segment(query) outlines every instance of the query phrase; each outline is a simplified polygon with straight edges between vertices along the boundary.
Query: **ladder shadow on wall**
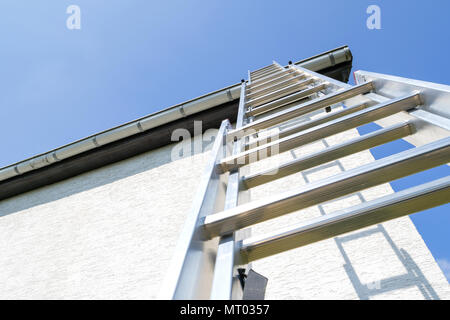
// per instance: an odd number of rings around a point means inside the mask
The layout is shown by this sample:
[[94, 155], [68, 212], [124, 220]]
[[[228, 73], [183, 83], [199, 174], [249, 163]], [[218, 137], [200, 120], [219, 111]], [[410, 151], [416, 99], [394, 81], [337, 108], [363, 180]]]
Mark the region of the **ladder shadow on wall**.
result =
[[[391, 291], [413, 287], [415, 286], [426, 300], [438, 300], [439, 297], [418, 266], [406, 250], [397, 246], [385, 228], [381, 223], [376, 226], [363, 230], [350, 233], [350, 234], [333, 238], [345, 262], [343, 266], [359, 298], [365, 300], [378, 295]], [[406, 273], [391, 277], [382, 279], [369, 283], [363, 283], [352, 263], [348, 253], [344, 250], [344, 244], [351, 241], [365, 238], [375, 234], [380, 234], [385, 239], [406, 271]], [[330, 167], [338, 167], [341, 172], [345, 171], [344, 167], [339, 159], [331, 162], [302, 172], [302, 176], [307, 183], [311, 182], [307, 175]], [[367, 202], [361, 192], [353, 194], [335, 200], [341, 200], [356, 195], [361, 202]], [[323, 205], [318, 205], [319, 210], [321, 215], [327, 215]], [[330, 147], [324, 138], [321, 140], [325, 147]], [[292, 156], [296, 157], [294, 152], [291, 152]]]

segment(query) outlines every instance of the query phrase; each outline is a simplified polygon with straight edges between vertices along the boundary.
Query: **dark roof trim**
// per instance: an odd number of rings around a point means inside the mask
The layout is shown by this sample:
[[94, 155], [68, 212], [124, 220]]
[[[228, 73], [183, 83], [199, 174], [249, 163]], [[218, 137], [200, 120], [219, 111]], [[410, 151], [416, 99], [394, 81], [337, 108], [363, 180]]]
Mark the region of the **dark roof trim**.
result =
[[[4, 168], [0, 170], [0, 200], [75, 176], [82, 173], [158, 148], [171, 143], [170, 138], [173, 130], [179, 128], [185, 128], [193, 133], [193, 121], [202, 121], [203, 131], [219, 127], [222, 120], [228, 119], [233, 123], [237, 114], [238, 100], [240, 85], [236, 84], [189, 101], [174, 106], [115, 128], [108, 130], [46, 153]], [[352, 67], [352, 56], [348, 47], [344, 46], [295, 63], [338, 80], [347, 82]]]

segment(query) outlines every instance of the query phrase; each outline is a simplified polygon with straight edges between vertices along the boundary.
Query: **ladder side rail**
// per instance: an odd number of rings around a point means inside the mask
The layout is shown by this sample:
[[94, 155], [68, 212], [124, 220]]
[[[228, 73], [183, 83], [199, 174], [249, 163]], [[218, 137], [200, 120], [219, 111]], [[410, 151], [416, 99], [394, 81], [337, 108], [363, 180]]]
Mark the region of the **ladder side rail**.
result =
[[202, 218], [212, 213], [220, 211], [223, 207], [225, 196], [224, 179], [216, 170], [216, 163], [223, 157], [225, 137], [227, 128], [231, 126], [228, 120], [224, 120], [221, 125], [215, 139], [211, 153], [210, 160], [201, 178], [198, 189], [193, 202], [192, 208], [186, 218], [185, 224], [182, 229], [168, 270], [159, 295], [159, 299], [208, 299], [210, 291], [214, 268], [214, 263], [211, 262], [210, 256], [217, 248], [218, 240], [210, 241], [204, 241], [199, 231]]
[[[237, 267], [244, 267], [252, 261], [294, 248], [445, 203], [450, 195], [450, 176], [336, 212], [293, 227], [245, 240], [246, 227], [293, 212], [450, 162], [450, 86], [362, 71], [355, 72], [355, 87], [294, 64], [283, 67], [274, 60], [272, 64], [248, 73], [248, 80], [242, 82], [236, 128], [232, 129], [228, 120], [223, 121], [211, 152], [211, 158], [203, 176], [190, 213], [183, 228], [160, 295], [164, 299], [242, 299], [243, 290]], [[264, 199], [247, 203], [248, 189], [396, 139], [404, 139], [417, 147], [393, 155]], [[284, 163], [279, 166], [247, 175], [248, 164], [361, 125], [373, 121], [384, 128]], [[354, 105], [316, 119], [305, 120], [302, 116], [336, 104], [349, 103]], [[225, 149], [232, 145], [232, 155], [224, 154]], [[211, 253], [216, 255], [216, 261], [211, 261]]]
[[355, 78], [355, 82], [359, 85], [366, 82], [375, 82], [377, 87], [376, 93], [373, 93], [368, 96], [375, 101], [381, 101], [410, 92], [419, 91], [422, 97], [423, 105], [418, 109], [412, 109], [407, 112], [384, 119], [377, 120], [375, 123], [383, 127], [391, 125], [392, 123], [401, 119], [415, 121], [418, 130], [417, 134], [404, 139], [413, 145], [418, 146], [446, 137], [450, 134], [450, 86], [383, 74], [365, 71], [356, 71], [354, 74]]
[[[220, 237], [216, 258], [214, 270], [214, 274], [211, 292], [210, 299], [217, 300], [228, 300], [241, 298], [243, 293], [242, 288], [240, 285], [236, 265], [240, 263], [234, 259], [239, 256], [239, 249], [237, 245], [238, 236], [237, 232], [231, 232]], [[238, 170], [229, 173], [224, 210], [232, 209], [238, 205], [239, 199], [240, 178]], [[236, 128], [241, 128], [244, 124], [245, 119], [246, 89], [246, 84], [244, 80], [241, 86], [241, 92], [238, 113], [236, 123]], [[239, 139], [233, 143], [233, 154], [241, 153], [242, 139]]]
[[425, 110], [419, 109], [415, 108], [417, 109], [411, 110], [409, 110], [409, 114], [428, 123], [441, 128], [445, 130], [450, 132], [450, 119], [445, 117], [440, 116]]

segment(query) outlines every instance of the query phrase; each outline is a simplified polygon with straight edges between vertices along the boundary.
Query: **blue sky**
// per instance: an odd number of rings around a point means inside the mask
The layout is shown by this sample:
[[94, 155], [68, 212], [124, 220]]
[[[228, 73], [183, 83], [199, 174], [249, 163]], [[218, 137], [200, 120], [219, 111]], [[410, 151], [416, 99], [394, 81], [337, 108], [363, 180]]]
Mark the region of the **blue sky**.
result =
[[[265, 66], [274, 59], [283, 64], [291, 60], [299, 60], [345, 44], [349, 45], [354, 55], [354, 70], [362, 69], [450, 85], [450, 68], [448, 32], [450, 28], [450, 0], [418, 1], [383, 1], [379, 0], [311, 1], [220, 1], [174, 0], [157, 2], [140, 0], [57, 0], [2, 0], [0, 6], [0, 89], [0, 105], [2, 118], [0, 166], [4, 166], [183, 101], [237, 82], [247, 76], [247, 70]], [[412, 215], [412, 219], [435, 257], [450, 275], [450, 205]], [[439, 168], [394, 182], [393, 187], [397, 190], [450, 174], [448, 166]], [[381, 6], [382, 30], [366, 29], [366, 8], [372, 4]], [[73, 4], [81, 7], [81, 30], [67, 30], [66, 25], [66, 8]], [[412, 146], [400, 141], [376, 148], [371, 152], [378, 158]], [[360, 128], [361, 133], [373, 130], [374, 124]]]

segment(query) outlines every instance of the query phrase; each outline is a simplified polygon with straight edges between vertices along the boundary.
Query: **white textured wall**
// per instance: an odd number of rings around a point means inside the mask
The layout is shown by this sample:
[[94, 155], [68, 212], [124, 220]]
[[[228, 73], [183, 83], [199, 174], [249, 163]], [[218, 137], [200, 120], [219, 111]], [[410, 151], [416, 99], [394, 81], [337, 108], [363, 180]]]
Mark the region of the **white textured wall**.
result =
[[[171, 145], [151, 152], [0, 202], [0, 299], [23, 298], [64, 299], [156, 298], [177, 241], [178, 234], [207, 161], [208, 152], [174, 162], [170, 161]], [[405, 217], [360, 231], [287, 252], [255, 262], [253, 268], [269, 278], [266, 298], [271, 299], [437, 299], [450, 299], [450, 293], [447, 281], [409, 218]], [[284, 178], [270, 184], [256, 188], [250, 192], [253, 200], [278, 192], [329, 176], [374, 160], [369, 151], [365, 151], [329, 164]], [[389, 185], [382, 185], [321, 206], [309, 208], [253, 227], [252, 234], [259, 234], [382, 196], [392, 191]], [[324, 141], [319, 141], [292, 152], [283, 154], [279, 158], [289, 159], [325, 147]], [[330, 145], [357, 135], [357, 130], [351, 130], [325, 140]], [[266, 167], [273, 158], [258, 165]]]
[[145, 154], [0, 202], [0, 299], [66, 299], [155, 298], [172, 255], [185, 214], [190, 208], [199, 178], [206, 164], [208, 152], [170, 163], [171, 145]]
[[[266, 294], [266, 299], [450, 299], [450, 286], [409, 217], [404, 217], [375, 226], [293, 250], [254, 262], [253, 266], [254, 270], [269, 278]], [[285, 191], [310, 182], [322, 179], [370, 162], [375, 160], [369, 151], [365, 151], [283, 178], [265, 185], [259, 186], [251, 190], [251, 200], [257, 200], [281, 191]], [[308, 220], [315, 217], [378, 198], [393, 192], [389, 184], [385, 184], [321, 205], [305, 209], [252, 227], [252, 235], [261, 234]], [[279, 161], [291, 160], [295, 158], [353, 138], [359, 135], [357, 129], [352, 129], [295, 150], [281, 154], [277, 158], [267, 159], [252, 166], [252, 170], [257, 170]]]

